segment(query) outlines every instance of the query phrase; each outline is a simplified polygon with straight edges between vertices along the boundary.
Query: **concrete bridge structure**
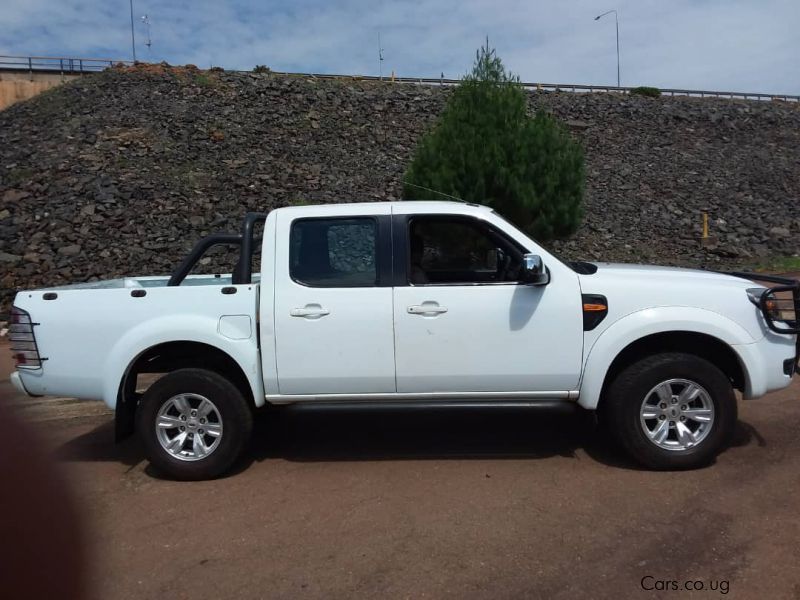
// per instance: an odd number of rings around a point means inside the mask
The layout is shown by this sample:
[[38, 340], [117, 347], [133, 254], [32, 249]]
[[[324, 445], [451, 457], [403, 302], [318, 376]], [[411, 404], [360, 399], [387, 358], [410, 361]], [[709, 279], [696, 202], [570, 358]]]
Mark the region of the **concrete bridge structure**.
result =
[[46, 90], [78, 77], [98, 72], [119, 63], [130, 64], [126, 61], [107, 59], [92, 59], [57, 57], [0, 56], [0, 111], [18, 102], [31, 98]]
[[82, 76], [78, 74], [64, 73], [66, 74], [38, 72], [32, 74], [6, 71], [0, 71], [0, 110], [3, 110], [15, 103], [31, 98], [46, 90], [59, 85], [66, 81]]

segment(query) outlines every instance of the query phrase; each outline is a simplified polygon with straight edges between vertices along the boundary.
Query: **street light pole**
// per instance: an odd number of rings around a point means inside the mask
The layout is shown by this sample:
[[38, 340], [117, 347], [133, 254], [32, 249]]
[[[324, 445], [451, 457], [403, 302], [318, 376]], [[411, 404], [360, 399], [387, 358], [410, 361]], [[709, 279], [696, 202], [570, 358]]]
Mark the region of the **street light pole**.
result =
[[616, 31], [616, 42], [617, 64], [617, 87], [621, 87], [620, 78], [620, 65], [619, 42], [619, 34], [618, 15], [617, 10], [610, 10], [594, 18], [595, 22], [604, 16], [609, 14], [614, 13], [615, 17]]
[[133, 0], [129, 0], [130, 8], [131, 37], [132, 49], [133, 58], [133, 62], [136, 63], [135, 37], [134, 28], [133, 4]]

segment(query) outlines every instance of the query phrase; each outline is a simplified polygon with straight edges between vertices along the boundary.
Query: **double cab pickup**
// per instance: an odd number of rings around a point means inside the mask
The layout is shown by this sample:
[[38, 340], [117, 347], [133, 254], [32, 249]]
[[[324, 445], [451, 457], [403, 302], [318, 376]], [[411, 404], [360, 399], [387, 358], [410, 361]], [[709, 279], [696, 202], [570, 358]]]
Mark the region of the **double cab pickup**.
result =
[[[747, 400], [787, 386], [797, 368], [798, 282], [774, 277], [634, 265], [562, 261], [488, 207], [464, 203], [415, 201], [286, 207], [265, 214], [248, 213], [240, 231], [203, 238], [170, 276], [131, 277], [16, 293], [9, 334], [17, 366], [11, 380], [22, 393], [100, 399], [114, 411], [118, 438], [137, 432], [153, 465], [176, 479], [205, 479], [222, 475], [238, 459], [251, 433], [254, 411], [265, 406], [305, 403], [374, 404], [547, 408], [568, 404], [592, 411], [634, 459], [652, 469], [692, 468], [711, 462], [730, 440], [737, 418], [736, 389]], [[191, 275], [206, 250], [220, 244], [238, 248], [231, 274]], [[143, 380], [155, 380], [142, 391]]]

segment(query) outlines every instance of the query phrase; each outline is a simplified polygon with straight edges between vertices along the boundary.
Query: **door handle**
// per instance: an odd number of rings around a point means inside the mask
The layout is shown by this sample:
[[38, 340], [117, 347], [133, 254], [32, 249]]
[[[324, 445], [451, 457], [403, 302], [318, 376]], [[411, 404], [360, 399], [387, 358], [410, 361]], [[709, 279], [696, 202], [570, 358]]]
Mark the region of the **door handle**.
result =
[[290, 311], [290, 316], [294, 317], [315, 318], [320, 318], [329, 315], [330, 311], [321, 307], [319, 304], [309, 304], [302, 308], [295, 308]]
[[418, 314], [422, 315], [429, 314], [439, 314], [446, 313], [448, 309], [437, 304], [429, 303], [424, 303], [426, 304], [408, 306], [406, 311], [410, 314]]

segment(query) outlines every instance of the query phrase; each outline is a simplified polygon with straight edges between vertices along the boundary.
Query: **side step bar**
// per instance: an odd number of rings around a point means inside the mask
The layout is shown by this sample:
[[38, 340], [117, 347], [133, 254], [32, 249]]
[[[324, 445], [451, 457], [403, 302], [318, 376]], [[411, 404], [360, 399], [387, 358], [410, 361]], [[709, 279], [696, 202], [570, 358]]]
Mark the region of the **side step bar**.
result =
[[577, 403], [567, 400], [527, 400], [469, 401], [457, 400], [445, 401], [367, 401], [317, 402], [297, 402], [280, 405], [270, 405], [276, 408], [279, 407], [283, 410], [300, 411], [341, 411], [345, 412], [366, 411], [423, 411], [427, 412], [441, 410], [533, 410], [554, 413], [573, 414], [584, 410]]

